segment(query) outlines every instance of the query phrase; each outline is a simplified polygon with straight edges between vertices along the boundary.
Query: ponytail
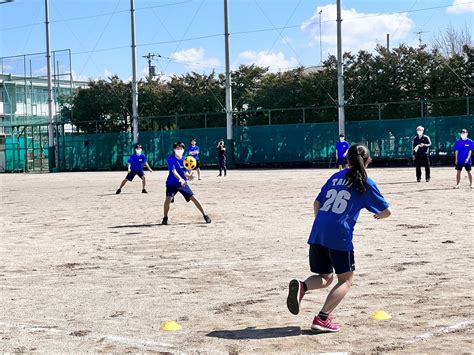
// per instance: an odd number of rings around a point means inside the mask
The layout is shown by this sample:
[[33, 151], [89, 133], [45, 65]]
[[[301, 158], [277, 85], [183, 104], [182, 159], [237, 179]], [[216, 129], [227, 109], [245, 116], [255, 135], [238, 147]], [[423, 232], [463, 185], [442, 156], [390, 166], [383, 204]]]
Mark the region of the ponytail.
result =
[[350, 168], [346, 175], [346, 178], [351, 185], [358, 191], [362, 193], [366, 191], [365, 183], [367, 182], [367, 173], [365, 167], [366, 163], [369, 158], [369, 152], [367, 148], [363, 145], [359, 144], [355, 144], [349, 148], [347, 156], [349, 163]]

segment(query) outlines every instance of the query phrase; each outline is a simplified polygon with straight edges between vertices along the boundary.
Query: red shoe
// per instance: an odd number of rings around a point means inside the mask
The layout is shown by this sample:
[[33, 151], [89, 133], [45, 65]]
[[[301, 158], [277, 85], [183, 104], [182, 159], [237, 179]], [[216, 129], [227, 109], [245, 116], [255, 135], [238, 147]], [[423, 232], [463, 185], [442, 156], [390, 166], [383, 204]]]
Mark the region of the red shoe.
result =
[[311, 324], [311, 329], [318, 332], [338, 332], [342, 329], [341, 328], [338, 324], [334, 323], [332, 317], [328, 317], [326, 321], [324, 321], [318, 316], [316, 316], [313, 321], [312, 326]]
[[299, 307], [302, 300], [305, 294], [304, 288], [303, 286], [303, 282], [294, 279], [290, 281], [289, 288], [289, 293], [287, 299], [287, 306], [289, 310], [292, 314], [297, 315], [299, 312]]

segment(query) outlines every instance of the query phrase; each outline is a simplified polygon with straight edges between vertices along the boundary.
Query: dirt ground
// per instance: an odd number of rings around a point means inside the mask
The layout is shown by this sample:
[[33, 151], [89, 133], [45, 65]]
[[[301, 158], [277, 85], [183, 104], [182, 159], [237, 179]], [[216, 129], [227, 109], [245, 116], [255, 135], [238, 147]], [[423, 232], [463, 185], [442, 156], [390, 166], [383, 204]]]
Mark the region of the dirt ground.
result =
[[[172, 207], [169, 226], [160, 226], [166, 172], [158, 171], [148, 174], [148, 194], [142, 194], [139, 181], [126, 185], [121, 195], [113, 194], [125, 172], [99, 172], [19, 175], [1, 175], [0, 312], [0, 352], [33, 351], [44, 353], [72, 351], [103, 352], [169, 351], [174, 352], [349, 352], [392, 351], [461, 353], [473, 351], [473, 234], [474, 190], [470, 190], [463, 172], [462, 189], [453, 191], [455, 170], [451, 168], [433, 168], [431, 182], [415, 183], [414, 169], [369, 169], [370, 173], [391, 205], [394, 214], [388, 220], [376, 221], [368, 211], [362, 212], [355, 231], [356, 273], [354, 287], [333, 315], [343, 328], [339, 334], [314, 335], [308, 330], [313, 317], [319, 310], [328, 290], [310, 292], [303, 301], [301, 315], [293, 316], [285, 309], [289, 279], [309, 277], [307, 238], [313, 221], [312, 201], [333, 170], [287, 170], [231, 171], [227, 178], [217, 178], [215, 171], [203, 171], [204, 180], [192, 182], [192, 187], [214, 221], [207, 226], [195, 208], [178, 196]], [[160, 324], [167, 319], [179, 321], [183, 328], [180, 332], [160, 331]], [[377, 309], [383, 309], [394, 317], [388, 321], [372, 321], [368, 316]]]

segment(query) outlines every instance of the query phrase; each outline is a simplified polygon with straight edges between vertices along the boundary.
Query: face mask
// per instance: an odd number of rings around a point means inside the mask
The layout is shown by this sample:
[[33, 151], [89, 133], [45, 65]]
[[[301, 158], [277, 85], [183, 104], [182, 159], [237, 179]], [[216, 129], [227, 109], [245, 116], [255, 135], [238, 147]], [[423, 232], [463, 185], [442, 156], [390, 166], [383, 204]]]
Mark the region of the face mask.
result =
[[467, 138], [467, 133], [461, 133], [461, 138], [462, 140], [466, 140]]
[[341, 137], [339, 138], [340, 142], [342, 142], [346, 139], [343, 137]]
[[180, 159], [183, 156], [184, 152], [184, 150], [182, 149], [176, 149], [174, 150], [176, 157], [177, 155]]
[[142, 151], [141, 149], [139, 149], [135, 150], [135, 151], [137, 155], [141, 155]]
[[423, 131], [419, 130], [417, 132], [418, 136], [422, 137], [421, 136], [423, 135]]

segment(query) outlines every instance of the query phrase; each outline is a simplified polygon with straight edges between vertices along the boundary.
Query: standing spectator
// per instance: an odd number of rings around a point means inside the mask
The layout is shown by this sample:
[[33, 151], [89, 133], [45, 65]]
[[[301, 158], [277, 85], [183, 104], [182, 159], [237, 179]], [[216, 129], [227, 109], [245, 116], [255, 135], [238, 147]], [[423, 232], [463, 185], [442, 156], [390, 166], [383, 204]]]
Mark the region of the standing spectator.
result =
[[457, 171], [456, 180], [456, 184], [453, 189], [459, 189], [462, 168], [464, 167], [468, 175], [471, 190], [474, 188], [473, 184], [471, 171], [472, 167], [472, 163], [471, 156], [474, 149], [474, 142], [470, 139], [468, 139], [468, 133], [467, 129], [462, 129], [460, 134], [461, 138], [457, 140], [454, 146], [455, 154], [455, 168]]
[[430, 138], [426, 135], [424, 135], [424, 129], [422, 126], [418, 126], [416, 130], [417, 130], [417, 136], [414, 137], [413, 142], [413, 159], [416, 165], [416, 174], [417, 182], [421, 182], [421, 167], [424, 166], [425, 168], [425, 176], [426, 182], [430, 182], [430, 173], [429, 150], [430, 145], [431, 147], [431, 142]]
[[191, 140], [191, 144], [188, 148], [188, 155], [194, 157], [196, 161], [197, 165], [196, 164], [196, 169], [198, 177], [198, 180], [201, 180], [200, 163], [199, 153], [200, 153], [199, 147], [196, 144], [196, 140], [195, 138]]
[[345, 135], [340, 133], [339, 137], [339, 141], [335, 143], [337, 144], [335, 145], [336, 151], [336, 166], [338, 166], [340, 171], [348, 166], [347, 165], [347, 152], [349, 148], [349, 144], [345, 140]]
[[218, 176], [222, 176], [222, 171], [224, 171], [224, 175], [225, 177], [227, 172], [226, 163], [226, 149], [225, 144], [223, 139], [221, 139], [218, 143], [216, 149], [218, 154], [219, 174]]

